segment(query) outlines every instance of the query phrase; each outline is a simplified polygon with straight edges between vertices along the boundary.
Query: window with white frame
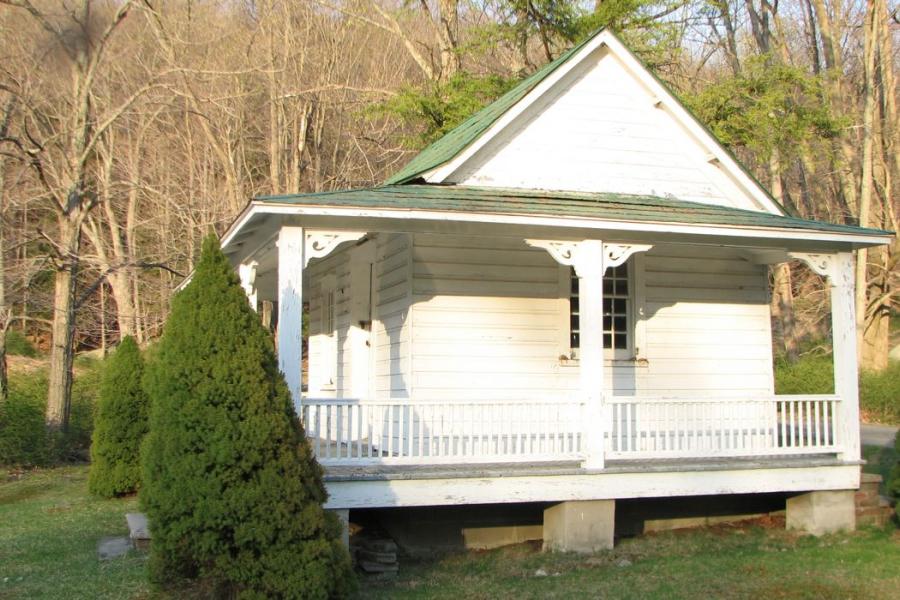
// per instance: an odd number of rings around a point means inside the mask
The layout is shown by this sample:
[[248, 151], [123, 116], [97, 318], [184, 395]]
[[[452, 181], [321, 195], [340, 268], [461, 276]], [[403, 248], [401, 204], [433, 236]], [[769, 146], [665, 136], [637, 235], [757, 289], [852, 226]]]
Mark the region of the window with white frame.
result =
[[[603, 303], [602, 322], [603, 346], [605, 350], [612, 351], [614, 357], [630, 356], [634, 345], [633, 314], [633, 286], [629, 265], [630, 261], [619, 266], [608, 269], [603, 278]], [[569, 320], [570, 331], [569, 342], [572, 356], [577, 357], [580, 344], [580, 313], [579, 280], [574, 270], [570, 269]]]

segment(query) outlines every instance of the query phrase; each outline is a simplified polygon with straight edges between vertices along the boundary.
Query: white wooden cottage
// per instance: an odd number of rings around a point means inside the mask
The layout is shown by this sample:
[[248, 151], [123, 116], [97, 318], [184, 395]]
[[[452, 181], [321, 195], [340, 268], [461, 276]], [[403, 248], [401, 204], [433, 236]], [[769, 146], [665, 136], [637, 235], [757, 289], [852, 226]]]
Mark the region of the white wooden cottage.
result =
[[[788, 522], [814, 531], [852, 526], [852, 491], [859, 486], [860, 454], [852, 250], [889, 242], [890, 233], [792, 218], [637, 59], [610, 32], [600, 32], [545, 67], [417, 156], [385, 185], [369, 189], [255, 198], [221, 240], [255, 306], [265, 299], [275, 305], [279, 361], [319, 461], [324, 465], [331, 509], [532, 502], [559, 503], [545, 512], [544, 538], [549, 546], [579, 550], [610, 546], [615, 499], [766, 492], [803, 492], [788, 508]], [[767, 266], [799, 258], [831, 285], [836, 392], [827, 395], [781, 396], [774, 395]], [[302, 304], [309, 306], [308, 387], [301, 384]]]

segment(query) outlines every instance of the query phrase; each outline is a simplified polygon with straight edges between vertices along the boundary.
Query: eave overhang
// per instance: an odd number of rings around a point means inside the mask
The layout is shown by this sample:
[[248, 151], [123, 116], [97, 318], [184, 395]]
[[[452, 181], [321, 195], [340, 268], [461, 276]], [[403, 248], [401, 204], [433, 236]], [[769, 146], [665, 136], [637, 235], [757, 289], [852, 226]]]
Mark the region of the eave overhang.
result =
[[[893, 232], [785, 218], [785, 226], [705, 222], [699, 223], [684, 219], [631, 219], [525, 212], [510, 210], [488, 212], [417, 207], [393, 207], [313, 202], [311, 194], [298, 201], [301, 196], [260, 198], [251, 201], [222, 238], [223, 249], [237, 260], [254, 250], [250, 246], [272, 237], [282, 224], [299, 224], [311, 227], [319, 227], [414, 232], [460, 232], [517, 237], [537, 234], [571, 239], [595, 237], [663, 242], [786, 248], [826, 251], [849, 250], [892, 243]], [[251, 242], [242, 243], [241, 238], [253, 237]]]

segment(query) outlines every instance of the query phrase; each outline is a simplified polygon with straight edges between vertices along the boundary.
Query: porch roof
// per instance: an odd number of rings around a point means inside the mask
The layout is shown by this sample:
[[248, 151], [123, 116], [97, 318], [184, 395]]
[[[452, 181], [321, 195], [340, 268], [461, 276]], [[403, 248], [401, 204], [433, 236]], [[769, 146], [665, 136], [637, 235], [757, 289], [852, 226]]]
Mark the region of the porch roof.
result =
[[821, 222], [774, 214], [653, 196], [618, 194], [476, 187], [449, 185], [406, 184], [351, 190], [302, 194], [262, 196], [255, 199], [254, 203], [266, 205], [291, 205], [307, 207], [329, 207], [411, 212], [410, 211], [533, 216], [564, 218], [572, 217], [602, 221], [697, 225], [731, 228], [761, 228], [782, 230], [786, 233], [799, 231], [879, 237], [892, 236], [892, 232], [882, 230]]

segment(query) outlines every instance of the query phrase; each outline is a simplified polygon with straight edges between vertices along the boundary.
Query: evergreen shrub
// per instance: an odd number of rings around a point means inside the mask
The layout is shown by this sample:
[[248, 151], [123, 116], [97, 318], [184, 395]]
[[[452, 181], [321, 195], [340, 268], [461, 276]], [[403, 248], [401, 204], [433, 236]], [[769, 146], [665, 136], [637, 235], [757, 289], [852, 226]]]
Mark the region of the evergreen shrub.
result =
[[348, 554], [341, 542], [339, 521], [321, 508], [326, 498], [319, 467], [293, 410], [288, 389], [277, 367], [272, 340], [252, 311], [232, 269], [213, 235], [206, 239], [191, 283], [173, 299], [171, 314], [145, 376], [150, 405], [150, 429], [142, 449], [143, 481], [140, 494], [153, 534], [150, 562], [151, 579], [160, 584], [186, 577], [208, 577], [219, 583], [224, 594], [245, 598], [329, 598], [349, 595], [354, 582]]
[[137, 344], [131, 336], [124, 338], [115, 352], [107, 360], [101, 379], [95, 417], [91, 449], [91, 465], [89, 477], [89, 490], [96, 495], [109, 498], [135, 492], [140, 484], [140, 446], [148, 427], [147, 400], [142, 385], [143, 361]]

